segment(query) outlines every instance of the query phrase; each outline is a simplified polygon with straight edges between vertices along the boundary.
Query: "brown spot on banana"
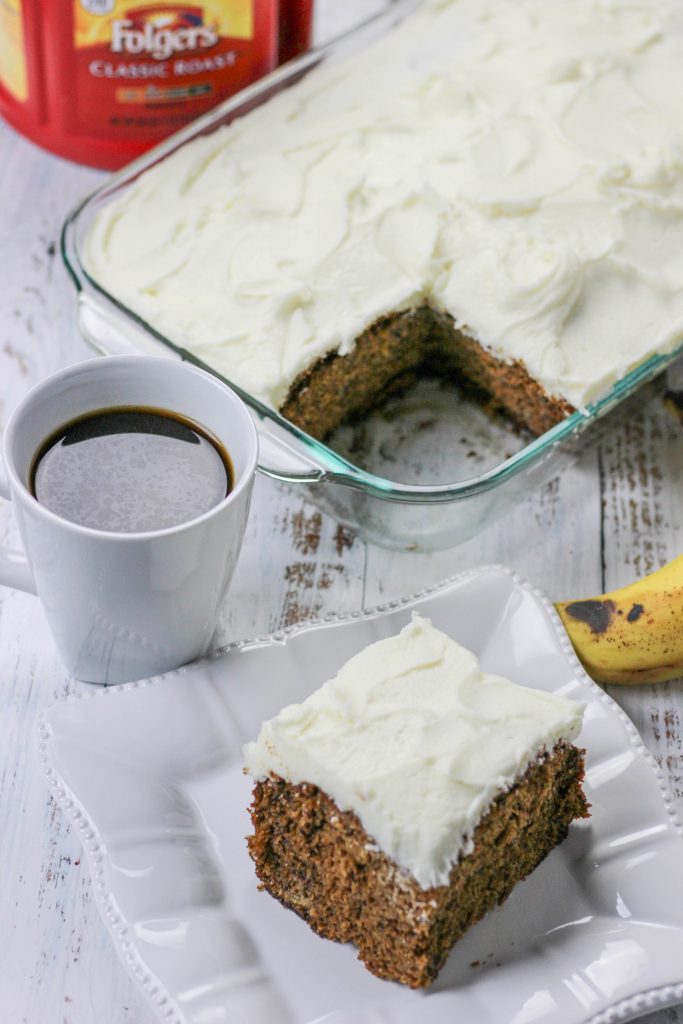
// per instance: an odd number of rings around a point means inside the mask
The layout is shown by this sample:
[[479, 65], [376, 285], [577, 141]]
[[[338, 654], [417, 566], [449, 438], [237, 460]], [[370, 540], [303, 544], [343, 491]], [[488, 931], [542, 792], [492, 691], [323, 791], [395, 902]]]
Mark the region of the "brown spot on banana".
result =
[[616, 610], [614, 600], [590, 599], [570, 603], [565, 606], [565, 611], [567, 615], [589, 626], [593, 634], [605, 633]]
[[634, 603], [626, 618], [628, 622], [634, 622], [638, 620], [644, 610], [644, 606], [638, 603]]

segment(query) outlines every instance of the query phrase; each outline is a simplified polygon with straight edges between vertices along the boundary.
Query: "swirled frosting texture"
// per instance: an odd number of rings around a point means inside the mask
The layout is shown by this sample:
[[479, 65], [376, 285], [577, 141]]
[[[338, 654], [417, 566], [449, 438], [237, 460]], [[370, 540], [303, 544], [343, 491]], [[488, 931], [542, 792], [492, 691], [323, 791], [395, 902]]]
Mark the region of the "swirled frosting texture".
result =
[[274, 407], [280, 407], [297, 375], [330, 350], [348, 353], [359, 333], [381, 315], [427, 302], [447, 312], [479, 342], [503, 360], [520, 359], [547, 391], [583, 408], [650, 354], [671, 350], [683, 340], [683, 6], [664, 0], [430, 0], [383, 39], [352, 59], [319, 67], [297, 85], [229, 127], [197, 140], [147, 173], [99, 215], [87, 241], [86, 266], [96, 279], [159, 330]]
[[462, 852], [470, 852], [472, 831], [497, 795], [508, 789], [538, 756], [561, 739], [573, 739], [580, 729], [582, 708], [566, 698], [522, 687], [500, 677], [482, 673], [475, 655], [432, 626], [431, 622], [414, 613], [412, 622], [396, 636], [371, 644], [347, 663], [338, 674], [300, 704], [292, 704], [262, 726], [258, 739], [244, 748], [246, 768], [257, 780], [275, 774], [294, 784], [308, 782], [324, 790], [342, 811], [352, 810], [380, 849], [414, 877], [423, 888], [447, 883], [451, 867]]

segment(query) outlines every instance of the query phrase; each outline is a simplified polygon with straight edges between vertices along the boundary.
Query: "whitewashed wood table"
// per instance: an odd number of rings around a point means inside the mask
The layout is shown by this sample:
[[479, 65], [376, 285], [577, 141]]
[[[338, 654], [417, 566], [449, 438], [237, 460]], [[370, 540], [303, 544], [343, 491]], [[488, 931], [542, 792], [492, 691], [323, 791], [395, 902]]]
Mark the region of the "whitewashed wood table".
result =
[[[635, 418], [616, 427], [600, 447], [583, 457], [575, 468], [528, 497], [507, 519], [459, 548], [430, 555], [401, 554], [366, 545], [308, 504], [302, 494], [259, 477], [244, 549], [215, 642], [267, 632], [316, 614], [353, 610], [405, 595], [471, 566], [501, 561], [544, 589], [554, 599], [586, 596], [623, 584], [683, 552], [683, 426], [664, 408], [661, 398], [647, 393]], [[153, 1024], [151, 1008], [122, 970], [96, 908], [77, 839], [49, 797], [35, 751], [35, 721], [43, 708], [82, 685], [66, 679], [37, 600], [21, 592], [0, 591], [0, 1022], [8, 1024]], [[64, 216], [81, 196], [100, 182], [103, 175], [44, 154], [0, 123], [0, 428], [23, 393], [51, 372], [91, 355], [76, 328], [74, 293], [58, 256], [59, 233]], [[683, 681], [651, 687], [610, 689], [612, 696], [626, 709], [665, 773], [683, 811]], [[321, 9], [324, 32], [336, 31], [340, 17], [351, 18], [370, 10], [369, 0], [345, 4], [341, 13], [330, 0]], [[0, 505], [0, 541], [17, 543], [16, 529], [9, 508]], [[683, 1023], [682, 1006], [642, 1018], [648, 1024]]]

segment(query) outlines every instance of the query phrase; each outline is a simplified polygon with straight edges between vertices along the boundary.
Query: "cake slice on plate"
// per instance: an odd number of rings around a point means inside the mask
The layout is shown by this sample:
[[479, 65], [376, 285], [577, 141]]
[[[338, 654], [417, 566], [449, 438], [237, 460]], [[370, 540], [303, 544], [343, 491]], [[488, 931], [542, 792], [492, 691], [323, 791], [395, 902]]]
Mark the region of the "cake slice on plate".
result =
[[397, 635], [370, 645], [345, 664], [338, 674], [300, 704], [290, 705], [262, 726], [258, 739], [245, 747], [246, 770], [256, 779], [251, 814], [255, 833], [247, 841], [262, 887], [306, 920], [320, 936], [357, 945], [360, 958], [375, 975], [416, 987], [429, 986], [463, 932], [504, 899], [566, 836], [572, 819], [589, 815], [582, 789], [583, 753], [572, 744], [581, 727], [582, 707], [566, 698], [525, 687], [481, 671], [476, 656], [415, 613], [411, 623]]

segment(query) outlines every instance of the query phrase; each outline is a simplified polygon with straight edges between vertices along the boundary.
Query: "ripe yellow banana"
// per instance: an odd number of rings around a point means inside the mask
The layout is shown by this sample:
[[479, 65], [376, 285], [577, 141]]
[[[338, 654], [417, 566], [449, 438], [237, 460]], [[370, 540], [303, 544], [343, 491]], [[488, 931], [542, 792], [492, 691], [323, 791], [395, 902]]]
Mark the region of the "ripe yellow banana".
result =
[[589, 675], [599, 682], [635, 685], [642, 683], [655, 683], [683, 675], [683, 554], [664, 567], [622, 589], [590, 599], [558, 603], [556, 607], [577, 654]]

